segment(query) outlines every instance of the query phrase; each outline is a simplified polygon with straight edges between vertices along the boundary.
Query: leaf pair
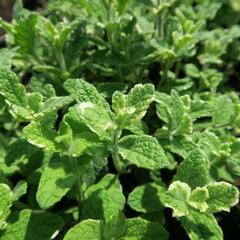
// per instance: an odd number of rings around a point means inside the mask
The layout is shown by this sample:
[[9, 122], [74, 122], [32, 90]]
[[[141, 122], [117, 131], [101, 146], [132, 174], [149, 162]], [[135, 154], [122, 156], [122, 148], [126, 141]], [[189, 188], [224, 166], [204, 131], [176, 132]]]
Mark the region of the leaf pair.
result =
[[108, 218], [106, 222], [98, 220], [85, 220], [81, 222], [68, 231], [63, 240], [76, 240], [80, 238], [84, 240], [90, 239], [97, 240], [119, 239], [121, 240], [140, 239], [144, 240], [161, 238], [161, 239], [165, 240], [168, 238], [168, 234], [164, 228], [159, 224], [155, 222], [150, 222], [146, 220], [139, 218], [126, 219], [124, 215], [120, 213], [113, 215]]
[[188, 233], [191, 240], [204, 239], [223, 239], [223, 235], [221, 229], [218, 225], [212, 213], [216, 213], [220, 211], [229, 211], [231, 207], [237, 204], [239, 196], [239, 193], [236, 187], [224, 182], [216, 182], [210, 183], [203, 187], [198, 187], [192, 190], [191, 189], [188, 184], [178, 181], [176, 181], [170, 185], [165, 197], [165, 206], [173, 209], [173, 216], [178, 217], [184, 227]]

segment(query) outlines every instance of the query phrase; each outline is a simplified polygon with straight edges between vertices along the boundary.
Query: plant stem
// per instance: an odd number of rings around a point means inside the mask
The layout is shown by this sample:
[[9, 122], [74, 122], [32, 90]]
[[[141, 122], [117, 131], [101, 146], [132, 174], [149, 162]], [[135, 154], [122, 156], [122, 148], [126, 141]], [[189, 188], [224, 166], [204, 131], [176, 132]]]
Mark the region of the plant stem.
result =
[[[81, 189], [82, 187], [82, 183], [80, 177], [78, 177], [74, 185], [75, 189], [76, 199], [78, 203], [78, 204], [80, 208], [81, 203], [83, 199], [83, 193]], [[73, 157], [72, 156], [71, 152], [72, 146], [70, 145], [68, 152], [68, 157], [72, 165], [72, 168], [75, 169], [79, 166], [78, 165], [76, 159]]]
[[81, 185], [82, 186], [81, 178], [80, 180], [79, 176], [75, 184], [76, 195], [76, 199], [80, 207], [80, 205], [83, 199], [83, 194], [81, 189], [82, 189]]
[[60, 66], [62, 70], [67, 71], [66, 63], [62, 52], [61, 50], [58, 54], [58, 58]]
[[7, 149], [8, 145], [8, 144], [3, 135], [3, 134], [0, 133], [0, 145], [5, 149]]
[[[162, 15], [163, 14], [159, 13], [157, 15], [157, 22], [156, 26], [157, 26], [158, 37], [160, 38], [164, 38], [164, 23], [163, 19], [164, 20]], [[165, 2], [163, 1], [165, 0], [157, 0], [157, 7], [158, 7]]]
[[122, 170], [122, 166], [120, 164], [120, 158], [118, 150], [118, 141], [121, 135], [122, 131], [122, 129], [121, 128], [117, 128], [113, 136], [113, 145], [112, 156], [114, 165], [118, 172], [121, 172]]
[[163, 73], [157, 87], [157, 89], [159, 89], [164, 86], [164, 83], [165, 85], [168, 79], [168, 71], [169, 71], [171, 67], [171, 63], [168, 61], [166, 61], [166, 64], [164, 66], [162, 72], [163, 70]]
[[181, 63], [179, 60], [176, 64], [176, 72], [175, 73], [177, 78], [179, 75], [181, 65]]

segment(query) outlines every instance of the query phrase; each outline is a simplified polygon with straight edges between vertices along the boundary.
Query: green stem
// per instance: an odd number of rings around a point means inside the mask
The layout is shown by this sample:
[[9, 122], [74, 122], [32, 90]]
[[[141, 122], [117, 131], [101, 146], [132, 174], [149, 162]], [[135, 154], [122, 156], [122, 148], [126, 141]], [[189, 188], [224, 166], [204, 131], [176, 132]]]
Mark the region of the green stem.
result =
[[82, 189], [82, 183], [80, 178], [78, 176], [78, 178], [75, 184], [76, 195], [76, 199], [79, 205], [80, 205], [83, 199], [83, 193], [81, 189]]
[[113, 136], [113, 145], [112, 156], [114, 165], [118, 172], [121, 172], [122, 170], [122, 166], [120, 164], [120, 156], [118, 150], [118, 141], [120, 137], [122, 132], [121, 128], [117, 128]]
[[0, 133], [0, 145], [5, 149], [7, 149], [8, 145], [8, 144], [3, 135], [3, 134]]
[[62, 51], [60, 51], [56, 54], [58, 55], [58, 59], [60, 66], [62, 70], [67, 71], [66, 63], [63, 55]]
[[[78, 201], [79, 208], [83, 199], [82, 184], [80, 177], [78, 177], [74, 185], [76, 197], [77, 203]], [[70, 155], [72, 155], [71, 152], [72, 146], [70, 146], [68, 152], [68, 157], [72, 165], [72, 168], [75, 169], [79, 166], [78, 165], [77, 162], [75, 158]]]
[[165, 83], [166, 85], [166, 83], [168, 79], [168, 72], [171, 67], [171, 63], [168, 61], [166, 61], [166, 65], [165, 63], [163, 70], [163, 73], [160, 79], [160, 81], [157, 87], [157, 89], [161, 88]]
[[179, 60], [176, 64], [176, 70], [175, 74], [176, 72], [176, 77], [180, 76], [179, 75], [181, 64], [181, 63]]
[[[161, 13], [158, 13], [157, 16], [157, 22], [156, 26], [157, 26], [158, 37], [163, 38], [164, 38], [164, 21], [163, 17]], [[162, 3], [163, 5], [164, 0], [157, 0], [157, 7], [159, 7]]]
[[101, 0], [102, 3], [107, 13], [107, 17], [109, 22], [111, 18], [110, 9], [111, 11], [111, 1], [107, 2], [106, 0]]

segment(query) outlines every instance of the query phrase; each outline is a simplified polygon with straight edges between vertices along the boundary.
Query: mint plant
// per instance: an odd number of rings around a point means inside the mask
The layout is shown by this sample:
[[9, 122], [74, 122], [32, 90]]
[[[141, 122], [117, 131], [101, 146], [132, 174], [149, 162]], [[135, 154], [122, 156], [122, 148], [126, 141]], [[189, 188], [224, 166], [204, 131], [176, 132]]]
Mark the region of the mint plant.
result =
[[13, 9], [11, 23], [0, 18], [0, 26], [5, 32], [4, 46], [0, 50], [0, 239], [39, 240], [61, 239], [66, 240], [90, 239], [103, 240], [152, 240], [169, 239], [214, 240], [231, 239], [228, 231], [225, 227], [226, 212], [230, 215], [238, 211], [240, 166], [240, 105], [238, 79], [238, 65], [240, 58], [240, 22], [238, 1], [152, 0], [141, 1], [131, 0], [69, 0], [50, 0], [39, 12], [27, 10], [21, 0], [17, 0]]

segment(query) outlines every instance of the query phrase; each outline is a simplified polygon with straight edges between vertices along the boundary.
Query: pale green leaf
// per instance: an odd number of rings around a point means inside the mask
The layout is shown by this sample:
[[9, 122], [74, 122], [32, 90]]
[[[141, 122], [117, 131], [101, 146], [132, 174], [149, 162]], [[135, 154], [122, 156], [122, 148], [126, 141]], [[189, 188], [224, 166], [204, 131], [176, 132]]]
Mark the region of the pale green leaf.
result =
[[175, 181], [177, 182], [172, 183], [166, 193], [165, 198], [165, 206], [171, 208], [173, 211], [173, 216], [176, 217], [180, 217], [185, 216], [189, 214], [189, 207], [188, 202], [190, 197], [191, 191], [191, 189], [188, 184], [179, 181]]
[[196, 209], [197, 209], [201, 212], [207, 212], [205, 211], [209, 208], [208, 207], [207, 201], [209, 197], [209, 194], [207, 190], [208, 189], [202, 188], [197, 187], [192, 191], [188, 202], [189, 204], [190, 205]]
[[127, 95], [125, 95], [120, 92], [116, 92], [114, 93], [112, 98], [113, 108], [115, 112], [118, 123], [123, 128], [128, 125], [137, 122], [146, 114], [147, 110], [154, 99], [154, 87], [152, 84], [148, 84], [142, 85], [143, 84], [139, 84], [134, 86]]
[[237, 188], [230, 184], [225, 182], [214, 182], [216, 183], [211, 183], [206, 186], [207, 189], [209, 193], [209, 197], [207, 203], [209, 207], [208, 211], [214, 213], [221, 211], [230, 211], [230, 208], [237, 204], [239, 200], [239, 193]]

